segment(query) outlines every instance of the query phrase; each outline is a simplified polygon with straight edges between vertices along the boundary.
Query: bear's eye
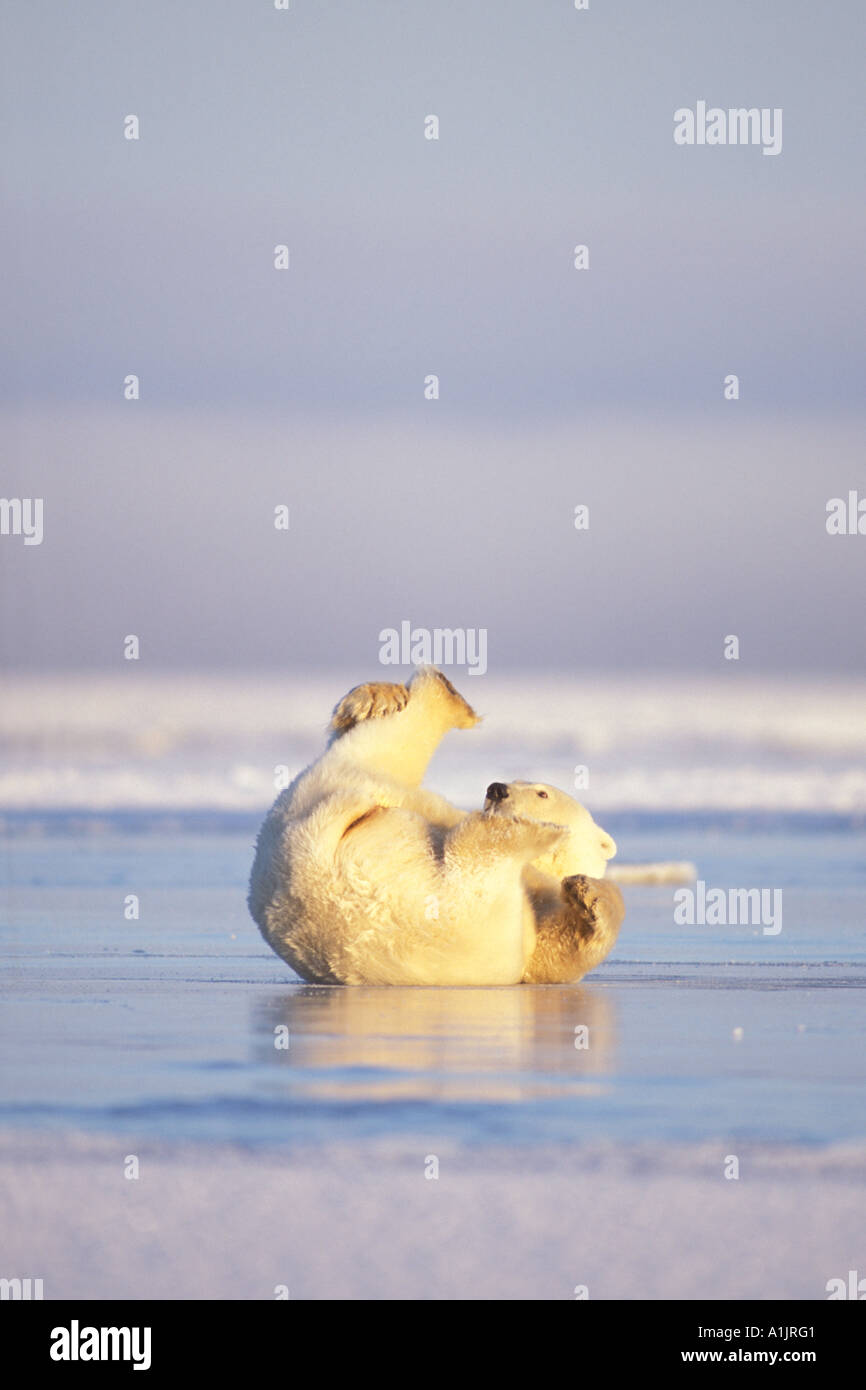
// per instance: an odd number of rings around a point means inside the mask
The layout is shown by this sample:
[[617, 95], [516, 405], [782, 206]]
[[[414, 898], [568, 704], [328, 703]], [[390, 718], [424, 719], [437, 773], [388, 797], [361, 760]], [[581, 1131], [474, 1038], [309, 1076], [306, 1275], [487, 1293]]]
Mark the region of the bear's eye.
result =
[[549, 795], [547, 791], [539, 790], [536, 795], [542, 798], [547, 799]]

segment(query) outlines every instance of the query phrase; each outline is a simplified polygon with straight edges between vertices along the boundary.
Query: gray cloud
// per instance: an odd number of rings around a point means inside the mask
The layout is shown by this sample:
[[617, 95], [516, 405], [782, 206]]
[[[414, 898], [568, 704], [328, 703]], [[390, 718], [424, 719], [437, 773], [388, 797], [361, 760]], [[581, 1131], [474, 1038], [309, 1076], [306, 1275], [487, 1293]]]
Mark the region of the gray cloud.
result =
[[[714, 667], [723, 631], [738, 631], [756, 668], [856, 668], [863, 662], [859, 540], [825, 535], [825, 499], [865, 483], [862, 466], [862, 259], [860, 6], [793, 2], [774, 15], [746, 3], [596, 6], [477, 3], [258, 6], [166, 3], [22, 7], [4, 20], [6, 334], [0, 347], [6, 495], [45, 496], [46, 542], [38, 548], [1, 540], [5, 660], [26, 665], [110, 666], [123, 633], [140, 630], [151, 661], [169, 666], [370, 664], [379, 629], [407, 617], [423, 625], [488, 626], [491, 665]], [[784, 108], [784, 152], [773, 160], [750, 148], [676, 148], [672, 112], [697, 100]], [[592, 531], [578, 537], [569, 521], [576, 501], [591, 502]], [[269, 520], [276, 501], [292, 505], [291, 535], [275, 534]], [[120, 403], [126, 373], [141, 376], [142, 401]], [[424, 402], [421, 382], [432, 371], [441, 377], [441, 400]], [[722, 401], [722, 376], [740, 375], [741, 400]], [[574, 243], [590, 245], [590, 271], [572, 269]], [[291, 270], [271, 268], [275, 243], [290, 245]], [[122, 118], [140, 115], [142, 140], [122, 139]], [[440, 117], [440, 141], [423, 140], [424, 116]]]

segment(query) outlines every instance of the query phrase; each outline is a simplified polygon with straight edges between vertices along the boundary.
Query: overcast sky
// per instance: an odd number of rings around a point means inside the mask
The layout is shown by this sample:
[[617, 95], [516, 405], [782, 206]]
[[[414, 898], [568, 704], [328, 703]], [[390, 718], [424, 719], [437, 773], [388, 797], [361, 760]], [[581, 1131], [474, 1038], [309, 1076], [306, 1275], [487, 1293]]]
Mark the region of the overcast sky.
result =
[[[468, 0], [330, 5], [294, 0], [286, 13], [265, 0], [86, 3], [5, 6], [0, 33], [4, 295], [0, 395], [4, 496], [44, 497], [44, 543], [0, 535], [2, 654], [8, 666], [112, 667], [127, 633], [141, 635], [143, 660], [159, 667], [376, 667], [379, 630], [408, 619], [417, 625], [488, 628], [489, 666], [717, 668], [725, 634], [738, 632], [751, 669], [863, 670], [866, 536], [828, 537], [826, 500], [866, 486], [863, 442], [863, 8], [858, 2], [592, 3], [585, 13], [566, 0]], [[782, 109], [782, 153], [766, 157], [759, 147], [677, 147], [672, 113], [697, 104]], [[590, 531], [574, 532], [575, 504], [590, 504]], [[141, 400], [122, 401], [126, 374], [140, 376]], [[274, 532], [273, 507], [287, 503], [291, 530]], [[740, 400], [723, 400], [723, 377], [739, 375]], [[589, 246], [589, 270], [573, 269], [575, 244]], [[424, 377], [439, 375], [440, 399], [424, 400]], [[272, 267], [278, 243], [290, 247], [290, 269]], [[139, 116], [140, 140], [123, 139], [127, 115]], [[424, 119], [437, 115], [440, 139], [424, 139]]]

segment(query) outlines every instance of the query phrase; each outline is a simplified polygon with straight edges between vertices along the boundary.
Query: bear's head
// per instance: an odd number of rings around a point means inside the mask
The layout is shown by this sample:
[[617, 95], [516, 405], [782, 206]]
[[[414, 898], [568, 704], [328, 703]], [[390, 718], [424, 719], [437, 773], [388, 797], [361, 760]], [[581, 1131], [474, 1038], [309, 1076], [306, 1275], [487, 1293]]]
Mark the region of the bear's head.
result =
[[590, 813], [567, 793], [547, 784], [516, 781], [509, 783], [494, 782], [488, 786], [484, 806], [484, 813], [512, 816], [549, 822], [567, 827], [570, 834], [544, 857], [535, 861], [535, 866], [561, 879], [577, 874], [598, 878], [604, 877], [607, 861], [616, 854], [616, 843], [593, 819]]

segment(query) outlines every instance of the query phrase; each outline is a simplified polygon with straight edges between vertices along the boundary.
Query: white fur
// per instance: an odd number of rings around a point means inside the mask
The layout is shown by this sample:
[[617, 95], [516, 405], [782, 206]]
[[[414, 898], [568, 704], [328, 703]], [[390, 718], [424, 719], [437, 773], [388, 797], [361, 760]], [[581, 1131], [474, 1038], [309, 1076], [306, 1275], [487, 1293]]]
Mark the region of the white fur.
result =
[[597, 825], [587, 809], [564, 792], [548, 784], [518, 781], [507, 784], [508, 796], [498, 801], [486, 800], [485, 809], [488, 813], [546, 820], [564, 826], [569, 833], [547, 854], [535, 862], [536, 868], [547, 872], [559, 881], [568, 876], [581, 874], [597, 878], [604, 876], [608, 860], [616, 854], [616, 845], [610, 835]]
[[[423, 668], [385, 715], [365, 712], [277, 799], [260, 832], [250, 886], [249, 907], [270, 945], [308, 981], [354, 984], [505, 985], [521, 982], [536, 945], [535, 919], [524, 875], [533, 861], [548, 875], [559, 875], [557, 851], [573, 855], [584, 845], [583, 864], [602, 862], [601, 831], [583, 809], [562, 793], [544, 819], [526, 795], [524, 816], [480, 811], [466, 815], [420, 785], [433, 751], [448, 728], [471, 727], [478, 718], [438, 672]], [[593, 872], [585, 866], [565, 872]]]

